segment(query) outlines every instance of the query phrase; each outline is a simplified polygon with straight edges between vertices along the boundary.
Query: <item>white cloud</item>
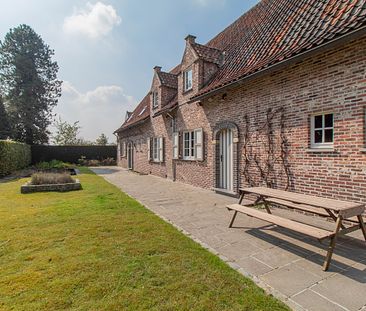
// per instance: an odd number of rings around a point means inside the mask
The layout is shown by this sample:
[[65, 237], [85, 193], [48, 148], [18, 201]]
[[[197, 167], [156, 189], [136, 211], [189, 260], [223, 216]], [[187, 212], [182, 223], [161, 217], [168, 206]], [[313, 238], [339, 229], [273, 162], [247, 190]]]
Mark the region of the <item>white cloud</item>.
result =
[[94, 5], [89, 2], [86, 4], [86, 8], [82, 9], [74, 9], [74, 13], [70, 16], [66, 17], [63, 24], [63, 29], [65, 33], [76, 35], [83, 35], [89, 38], [93, 39], [97, 39], [106, 35], [116, 26], [120, 24], [121, 20], [113, 6], [104, 4], [100, 2], [95, 3]]
[[90, 91], [84, 93], [79, 91], [69, 81], [64, 81], [62, 88], [62, 95], [56, 108], [55, 111], [62, 119], [72, 123], [76, 121], [80, 121], [81, 131], [80, 136], [88, 140], [94, 141], [101, 133], [105, 133], [109, 138], [110, 143], [114, 140], [113, 132], [121, 125], [124, 120], [125, 114], [127, 110], [132, 110], [135, 106], [136, 102], [132, 96], [126, 95], [122, 88], [116, 85], [106, 86], [100, 86]]

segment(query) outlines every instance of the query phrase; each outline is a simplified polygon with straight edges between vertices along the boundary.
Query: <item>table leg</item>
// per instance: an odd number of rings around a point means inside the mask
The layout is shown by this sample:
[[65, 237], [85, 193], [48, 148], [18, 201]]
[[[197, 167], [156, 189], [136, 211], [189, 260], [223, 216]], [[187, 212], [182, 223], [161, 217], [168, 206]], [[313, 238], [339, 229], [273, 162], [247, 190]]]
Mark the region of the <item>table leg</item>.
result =
[[244, 198], [244, 192], [242, 191], [240, 191], [240, 195], [238, 204], [242, 205], [241, 204]]
[[232, 228], [232, 226], [236, 217], [238, 212], [236, 211], [234, 211], [234, 214], [231, 221], [229, 225], [229, 228]]
[[366, 230], [362, 215], [358, 215], [357, 217], [359, 221], [360, 227], [363, 233], [365, 240], [366, 242]]
[[272, 214], [271, 210], [270, 210], [268, 202], [263, 198], [262, 199], [262, 200], [264, 204], [265, 208], [267, 212], [267, 213]]
[[[234, 213], [229, 225], [229, 229], [230, 227], [231, 229], [234, 222], [238, 212], [236, 211], [234, 211]], [[242, 191], [240, 191], [240, 195], [238, 204], [241, 205], [242, 202], [244, 198], [244, 192]]]
[[[331, 210], [327, 209], [325, 209], [326, 211], [329, 215], [335, 222], [337, 221], [337, 217]], [[347, 228], [342, 224], [341, 223], [341, 228], [343, 229]]]
[[336, 228], [334, 232], [334, 234], [331, 238], [327, 253], [323, 266], [323, 270], [326, 271], [328, 270], [333, 253], [335, 245], [336, 245], [337, 236], [340, 230], [342, 223], [342, 216], [339, 215], [337, 218], [336, 224]]

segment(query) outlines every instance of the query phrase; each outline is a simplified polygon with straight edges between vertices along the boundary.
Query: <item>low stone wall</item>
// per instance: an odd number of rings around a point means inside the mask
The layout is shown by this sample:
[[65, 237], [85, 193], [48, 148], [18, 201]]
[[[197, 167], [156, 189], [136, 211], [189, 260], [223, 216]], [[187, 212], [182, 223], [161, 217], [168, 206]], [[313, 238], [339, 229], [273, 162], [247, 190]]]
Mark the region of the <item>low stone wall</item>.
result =
[[80, 183], [78, 179], [76, 179], [75, 183], [57, 184], [37, 185], [31, 185], [29, 182], [21, 186], [21, 193], [24, 194], [39, 192], [64, 192], [77, 190], [81, 190], [82, 188]]

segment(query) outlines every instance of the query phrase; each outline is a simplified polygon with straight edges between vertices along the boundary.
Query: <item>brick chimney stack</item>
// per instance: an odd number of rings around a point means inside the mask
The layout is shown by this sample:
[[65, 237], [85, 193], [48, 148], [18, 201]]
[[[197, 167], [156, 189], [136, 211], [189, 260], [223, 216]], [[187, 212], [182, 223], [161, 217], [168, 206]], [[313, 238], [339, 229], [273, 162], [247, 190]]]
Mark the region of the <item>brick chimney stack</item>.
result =
[[195, 43], [196, 36], [190, 35], [188, 35], [185, 39], [187, 43], [191, 43], [189, 44]]
[[163, 67], [157, 66], [156, 66], [153, 68], [155, 72], [160, 72], [162, 68]]

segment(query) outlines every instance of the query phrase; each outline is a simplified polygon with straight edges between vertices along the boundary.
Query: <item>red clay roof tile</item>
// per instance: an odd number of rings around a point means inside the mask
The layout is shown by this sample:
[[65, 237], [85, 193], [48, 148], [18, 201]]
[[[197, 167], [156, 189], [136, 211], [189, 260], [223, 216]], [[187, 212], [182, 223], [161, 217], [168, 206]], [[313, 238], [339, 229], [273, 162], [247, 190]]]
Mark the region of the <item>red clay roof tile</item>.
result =
[[209, 92], [252, 73], [279, 62], [350, 31], [366, 25], [366, 0], [263, 0], [206, 44], [207, 46], [215, 48], [225, 52], [225, 62], [216, 75], [195, 97]]
[[[260, 70], [335, 38], [346, 33], [366, 25], [366, 0], [263, 0], [216, 36], [205, 45], [193, 44], [198, 55], [210, 61], [219, 62], [219, 58], [224, 51], [224, 62], [213, 79], [193, 98], [207, 93]], [[127, 127], [148, 117], [150, 112], [149, 96], [146, 96], [135, 110], [132, 117], [122, 125], [119, 130]], [[180, 73], [180, 64], [170, 71], [169, 77], [162, 79], [166, 82], [172, 76]], [[144, 113], [139, 117], [139, 111], [146, 107]], [[167, 84], [176, 84], [173, 77]], [[175, 106], [177, 102], [173, 99], [169, 105]]]

